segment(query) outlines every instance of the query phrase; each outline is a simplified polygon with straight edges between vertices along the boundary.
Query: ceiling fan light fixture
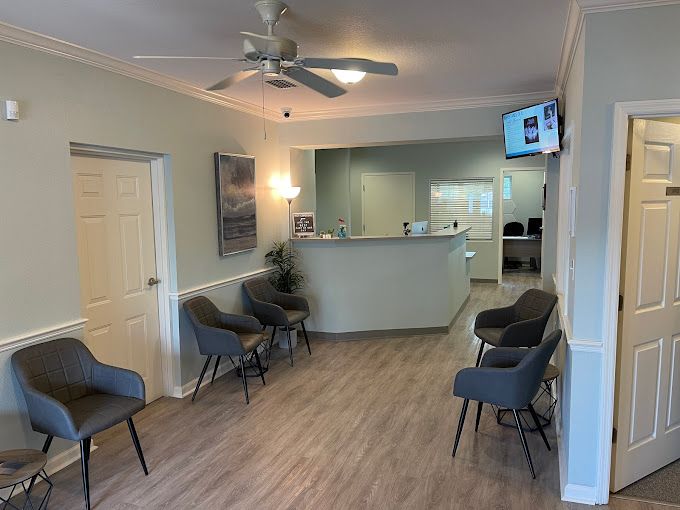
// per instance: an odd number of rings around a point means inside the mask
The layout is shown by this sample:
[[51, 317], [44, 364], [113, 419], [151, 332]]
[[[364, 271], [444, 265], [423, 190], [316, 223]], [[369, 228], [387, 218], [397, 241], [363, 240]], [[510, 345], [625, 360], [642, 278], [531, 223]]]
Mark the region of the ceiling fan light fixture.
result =
[[365, 76], [367, 72], [351, 70], [331, 69], [332, 72], [339, 81], [345, 84], [355, 84], [362, 80]]

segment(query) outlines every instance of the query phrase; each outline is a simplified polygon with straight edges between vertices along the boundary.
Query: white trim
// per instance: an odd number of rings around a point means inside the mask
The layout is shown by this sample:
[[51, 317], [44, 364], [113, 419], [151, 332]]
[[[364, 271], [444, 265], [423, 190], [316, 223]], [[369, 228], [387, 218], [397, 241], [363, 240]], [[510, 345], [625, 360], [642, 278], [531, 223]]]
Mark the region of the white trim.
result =
[[322, 110], [313, 110], [296, 112], [294, 118], [286, 121], [286, 123], [301, 121], [357, 117], [363, 117], [409, 113], [445, 111], [483, 107], [516, 106], [541, 102], [555, 97], [555, 90], [494, 96], [440, 100], [397, 103], [347, 107]]
[[[49, 458], [45, 467], [45, 470], [50, 477], [55, 473], [61, 470], [80, 459], [80, 447], [78, 443], [54, 456]], [[98, 446], [91, 444], [90, 451], [91, 453], [97, 450]], [[41, 481], [39, 477], [37, 481]]]
[[625, 171], [629, 118], [640, 116], [667, 116], [680, 115], [680, 99], [615, 102], [612, 125], [612, 143], [610, 169], [609, 201], [608, 205], [606, 254], [604, 271], [605, 277], [604, 287], [603, 318], [602, 411], [600, 415], [598, 464], [597, 481], [597, 503], [604, 504], [609, 500], [609, 486], [611, 470], [611, 444], [613, 423], [614, 395], [618, 325], [618, 303], [624, 205]]
[[150, 163], [150, 167], [156, 271], [156, 277], [161, 281], [157, 286], [157, 301], [161, 355], [162, 389], [163, 395], [169, 396], [174, 394], [174, 378], [172, 338], [170, 300], [170, 265], [166, 200], [164, 155], [162, 154], [74, 143], [70, 143], [70, 154], [91, 157], [100, 157], [112, 159], [133, 159]]
[[236, 284], [241, 283], [251, 278], [263, 275], [272, 272], [274, 268], [263, 268], [260, 269], [225, 279], [208, 283], [203, 285], [194, 287], [176, 292], [169, 293], [169, 298], [174, 301], [180, 301], [201, 295], [218, 289], [224, 287]]
[[679, 4], [680, 0], [638, 0], [634, 1], [622, 0], [570, 0], [568, 15], [562, 43], [560, 59], [555, 85], [555, 95], [562, 97], [574, 58], [576, 47], [584, 26], [585, 17], [587, 14], [622, 10]]
[[[173, 396], [177, 398], [185, 398], [194, 392], [198, 379], [198, 375], [190, 381], [178, 388], [179, 391]], [[219, 367], [215, 378], [216, 380], [234, 369], [230, 362], [228, 365], [226, 362]], [[206, 372], [207, 377], [205, 377], [200, 387], [201, 388], [211, 383], [212, 375]]]
[[84, 325], [88, 319], [81, 318], [76, 320], [37, 330], [32, 330], [16, 336], [7, 338], [0, 340], [0, 352], [16, 349], [66, 335], [83, 329]]
[[594, 505], [597, 504], [596, 497], [597, 492], [596, 487], [577, 484], [568, 484], [563, 488], [562, 500], [565, 501], [590, 505]]

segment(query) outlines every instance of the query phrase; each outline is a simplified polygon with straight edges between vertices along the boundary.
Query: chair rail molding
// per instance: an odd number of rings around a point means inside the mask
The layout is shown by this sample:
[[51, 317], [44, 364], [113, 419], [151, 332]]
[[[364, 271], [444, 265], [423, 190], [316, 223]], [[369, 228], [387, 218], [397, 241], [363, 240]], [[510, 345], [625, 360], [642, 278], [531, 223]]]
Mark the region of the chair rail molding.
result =
[[170, 292], [169, 296], [172, 301], [182, 301], [194, 297], [225, 287], [241, 283], [249, 279], [267, 274], [273, 272], [275, 268], [260, 268], [250, 272], [244, 273], [224, 279], [207, 283], [175, 292]]
[[71, 321], [40, 329], [32, 330], [19, 335], [3, 339], [0, 339], [0, 352], [12, 350], [64, 336], [82, 330], [88, 319], [80, 318]]

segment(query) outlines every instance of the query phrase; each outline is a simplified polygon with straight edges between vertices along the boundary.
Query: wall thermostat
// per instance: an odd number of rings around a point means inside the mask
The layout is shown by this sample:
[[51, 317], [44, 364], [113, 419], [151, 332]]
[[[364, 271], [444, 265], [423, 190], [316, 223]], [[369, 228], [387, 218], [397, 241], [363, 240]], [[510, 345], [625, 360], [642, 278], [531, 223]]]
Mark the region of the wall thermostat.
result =
[[13, 100], [4, 100], [2, 106], [3, 104], [3, 115], [5, 120], [9, 120], [14, 121], [19, 120], [19, 106], [17, 101]]

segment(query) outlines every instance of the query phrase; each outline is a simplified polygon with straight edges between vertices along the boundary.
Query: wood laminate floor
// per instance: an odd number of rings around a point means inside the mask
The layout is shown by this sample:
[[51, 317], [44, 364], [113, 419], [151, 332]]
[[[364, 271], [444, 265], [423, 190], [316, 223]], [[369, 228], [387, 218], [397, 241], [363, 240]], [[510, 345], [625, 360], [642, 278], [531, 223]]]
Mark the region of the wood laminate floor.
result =
[[[450, 453], [461, 402], [451, 394], [452, 378], [459, 369], [473, 365], [479, 344], [473, 340], [472, 327], [477, 311], [510, 303], [528, 287], [540, 284], [535, 276], [507, 275], [504, 285], [474, 283], [469, 301], [450, 334], [343, 342], [313, 341], [311, 357], [298, 347], [295, 368], [289, 366], [282, 351], [267, 374], [267, 386], [250, 379], [251, 405], [245, 406], [240, 382], [231, 372], [200, 391], [197, 401], [163, 398], [151, 404], [136, 417], [137, 428], [151, 474], [144, 478], [125, 423], [95, 437], [98, 448], [91, 456], [90, 474], [93, 508], [116, 510], [161, 509], [478, 509], [580, 509], [588, 507], [560, 502], [557, 448], [548, 453], [536, 432], [527, 437], [537, 472], [537, 480], [531, 479], [515, 429], [498, 426], [487, 406], [478, 433], [474, 434], [474, 411], [470, 411], [456, 459]], [[53, 476], [55, 487], [50, 509], [78, 509], [83, 507], [80, 467], [77, 462]], [[649, 510], [666, 507], [614, 499], [608, 508], [619, 510]], [[553, 427], [547, 432], [552, 445], [556, 445]]]

